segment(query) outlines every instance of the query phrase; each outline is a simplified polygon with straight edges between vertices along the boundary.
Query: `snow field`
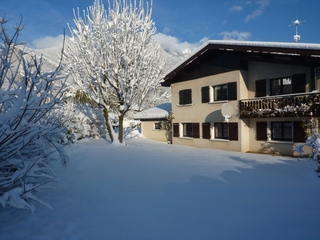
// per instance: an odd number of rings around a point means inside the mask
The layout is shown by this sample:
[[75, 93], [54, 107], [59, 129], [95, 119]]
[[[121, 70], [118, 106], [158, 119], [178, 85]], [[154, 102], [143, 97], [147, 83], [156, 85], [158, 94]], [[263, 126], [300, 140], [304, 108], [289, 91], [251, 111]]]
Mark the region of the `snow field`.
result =
[[0, 239], [154, 239], [292, 239], [320, 239], [320, 218], [318, 208], [320, 197], [320, 182], [314, 170], [316, 165], [312, 160], [287, 158], [283, 157], [220, 151], [209, 149], [200, 149], [174, 145], [170, 145], [141, 138], [127, 139], [128, 146], [113, 145], [103, 140], [85, 140], [66, 147], [71, 161], [66, 168], [62, 168], [57, 161], [55, 168], [57, 176], [62, 180], [52, 186], [56, 188], [41, 192], [41, 199], [51, 204], [53, 211], [38, 204], [34, 214], [9, 207], [0, 209], [2, 223], [0, 227]]

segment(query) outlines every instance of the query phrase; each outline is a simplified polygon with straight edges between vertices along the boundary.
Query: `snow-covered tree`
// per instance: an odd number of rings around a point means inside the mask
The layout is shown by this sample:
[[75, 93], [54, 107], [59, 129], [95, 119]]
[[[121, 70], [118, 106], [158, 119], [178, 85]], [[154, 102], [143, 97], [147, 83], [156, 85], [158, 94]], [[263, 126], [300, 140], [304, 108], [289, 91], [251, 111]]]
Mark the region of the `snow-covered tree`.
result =
[[165, 63], [160, 51], [160, 45], [151, 38], [156, 30], [153, 20], [151, 19], [152, 9], [148, 4], [144, 4], [143, 1], [117, 0], [108, 1], [108, 10], [106, 11], [101, 0], [95, 0], [93, 5], [89, 7], [83, 13], [83, 18], [79, 11], [74, 11], [74, 28], [70, 27], [71, 36], [71, 43], [68, 47], [66, 53], [66, 67], [72, 75], [74, 80], [80, 88], [98, 104], [104, 108], [104, 114], [106, 118], [107, 128], [112, 141], [117, 141], [115, 133], [111, 126], [109, 114], [113, 113], [119, 118], [119, 127], [118, 138], [119, 142], [123, 142], [123, 120], [126, 114], [131, 110], [142, 110], [146, 105], [150, 107], [150, 102], [161, 99], [160, 92], [160, 79]]
[[45, 187], [46, 184], [55, 180], [51, 165], [52, 160], [60, 159], [64, 166], [67, 161], [67, 156], [62, 147], [58, 142], [61, 138], [60, 122], [58, 109], [62, 102], [64, 87], [64, 83], [67, 77], [60, 75], [60, 65], [51, 72], [42, 72], [43, 61], [42, 57], [38, 58], [27, 53], [23, 44], [18, 43], [18, 38], [22, 30], [21, 22], [15, 27], [12, 36], [6, 28], [7, 22], [4, 17], [0, 17], [0, 130], [0, 202], [2, 206], [10, 205], [18, 208], [34, 210], [34, 206], [29, 200], [33, 200], [49, 207], [51, 207], [39, 199], [34, 193], [39, 190]]

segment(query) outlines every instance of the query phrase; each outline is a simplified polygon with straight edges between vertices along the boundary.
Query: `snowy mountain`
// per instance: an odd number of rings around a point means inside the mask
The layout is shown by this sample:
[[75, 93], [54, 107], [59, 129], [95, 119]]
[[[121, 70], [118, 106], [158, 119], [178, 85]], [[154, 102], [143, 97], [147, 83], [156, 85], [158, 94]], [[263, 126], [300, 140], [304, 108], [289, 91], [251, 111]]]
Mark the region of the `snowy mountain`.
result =
[[61, 47], [59, 46], [52, 46], [54, 47], [43, 49], [34, 49], [28, 48], [26, 49], [29, 54], [30, 52], [30, 55], [35, 55], [39, 58], [42, 54], [44, 59], [43, 70], [50, 71], [52, 71], [58, 66], [61, 54]]
[[[60, 59], [61, 51], [61, 46], [57, 45], [49, 48], [41, 49], [33, 49], [29, 48], [28, 51], [32, 54], [36, 54], [39, 58], [42, 54], [44, 58], [44, 70], [47, 70], [52, 71], [58, 64]], [[187, 50], [182, 53], [178, 52], [169, 51], [162, 49], [162, 53], [166, 60], [166, 63], [165, 72], [172, 68], [174, 66], [179, 62], [189, 55], [190, 53], [189, 49], [185, 49]]]

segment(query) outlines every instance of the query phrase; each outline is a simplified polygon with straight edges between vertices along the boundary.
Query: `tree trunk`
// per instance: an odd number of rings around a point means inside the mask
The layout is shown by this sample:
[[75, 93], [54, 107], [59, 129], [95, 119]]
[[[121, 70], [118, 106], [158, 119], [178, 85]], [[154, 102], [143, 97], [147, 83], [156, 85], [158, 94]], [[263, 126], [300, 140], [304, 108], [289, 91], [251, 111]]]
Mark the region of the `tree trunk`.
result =
[[123, 126], [124, 114], [120, 114], [119, 117], [119, 125], [118, 138], [120, 143], [123, 143]]
[[103, 112], [103, 116], [104, 114], [107, 130], [110, 137], [112, 143], [113, 141], [114, 143], [114, 132], [110, 123], [108, 112], [107, 108], [104, 107]]

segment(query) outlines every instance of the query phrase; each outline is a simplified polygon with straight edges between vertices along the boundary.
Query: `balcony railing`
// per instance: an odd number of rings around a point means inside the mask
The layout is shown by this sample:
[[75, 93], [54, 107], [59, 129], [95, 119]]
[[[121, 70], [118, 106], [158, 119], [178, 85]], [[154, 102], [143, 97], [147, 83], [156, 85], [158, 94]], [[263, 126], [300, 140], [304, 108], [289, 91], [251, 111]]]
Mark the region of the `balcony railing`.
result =
[[287, 117], [303, 117], [320, 116], [320, 91], [315, 91], [317, 92], [312, 92], [297, 94], [284, 95], [242, 100], [239, 101], [239, 117], [243, 119], [246, 118], [264, 118]]

